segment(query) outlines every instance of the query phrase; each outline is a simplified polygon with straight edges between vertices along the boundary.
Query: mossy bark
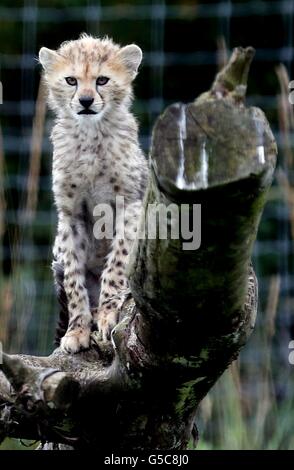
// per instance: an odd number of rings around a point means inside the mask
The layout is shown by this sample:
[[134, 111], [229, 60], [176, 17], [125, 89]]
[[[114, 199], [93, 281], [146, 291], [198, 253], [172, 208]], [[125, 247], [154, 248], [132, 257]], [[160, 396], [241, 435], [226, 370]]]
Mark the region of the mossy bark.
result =
[[[247, 76], [254, 50], [237, 48], [223, 71], [218, 74], [210, 91], [202, 95], [192, 104], [170, 106], [157, 121], [153, 133], [150, 162], [150, 176], [141, 223], [141, 231], [148, 217], [149, 204], [166, 208], [172, 205], [167, 239], [145, 237], [135, 242], [129, 266], [130, 293], [125, 299], [118, 325], [112, 333], [112, 347], [99, 342], [93, 333], [92, 349], [71, 357], [57, 349], [48, 359], [25, 356], [5, 356], [0, 377], [0, 400], [3, 405], [0, 416], [0, 435], [39, 439], [78, 448], [125, 450], [169, 449], [174, 450], [186, 448], [193, 428], [197, 406], [222, 373], [236, 357], [252, 331], [257, 310], [257, 282], [250, 262], [252, 250], [267, 191], [271, 183], [276, 157], [276, 146], [266, 119], [261, 110], [244, 106]], [[183, 249], [184, 237], [173, 239], [171, 228], [178, 224], [177, 217], [183, 215], [192, 223], [195, 204], [201, 205], [201, 242], [197, 249]], [[11, 394], [9, 382], [15, 390]]]

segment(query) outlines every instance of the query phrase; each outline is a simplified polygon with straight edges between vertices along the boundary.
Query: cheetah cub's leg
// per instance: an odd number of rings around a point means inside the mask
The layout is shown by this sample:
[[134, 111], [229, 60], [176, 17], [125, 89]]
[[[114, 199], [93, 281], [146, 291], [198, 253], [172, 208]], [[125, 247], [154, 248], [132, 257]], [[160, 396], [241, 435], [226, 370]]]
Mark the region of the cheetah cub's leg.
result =
[[128, 288], [128, 282], [126, 274], [126, 268], [130, 251], [136, 236], [138, 222], [142, 206], [142, 201], [137, 201], [126, 207], [125, 216], [123, 221], [124, 227], [124, 238], [116, 237], [113, 241], [111, 250], [101, 277], [101, 288], [99, 302], [99, 306], [94, 318], [103, 341], [110, 340], [111, 332], [118, 322], [120, 310], [124, 301], [124, 293]]
[[88, 348], [89, 346], [92, 318], [90, 311], [88, 294], [85, 285], [85, 270], [87, 251], [87, 238], [83, 224], [77, 220], [66, 221], [64, 219], [59, 222], [59, 240], [61, 240], [62, 252], [62, 261], [64, 268], [64, 287], [68, 302], [69, 321], [67, 331], [61, 342], [61, 348], [70, 353], [75, 353], [82, 349]]

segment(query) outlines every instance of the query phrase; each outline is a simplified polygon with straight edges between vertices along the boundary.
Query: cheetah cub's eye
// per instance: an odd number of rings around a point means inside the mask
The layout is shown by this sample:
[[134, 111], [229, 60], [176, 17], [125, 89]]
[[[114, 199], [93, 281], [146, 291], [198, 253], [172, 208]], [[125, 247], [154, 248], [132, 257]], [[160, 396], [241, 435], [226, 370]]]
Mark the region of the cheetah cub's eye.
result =
[[96, 83], [98, 86], [102, 86], [106, 84], [109, 80], [109, 78], [104, 76], [99, 76], [96, 81]]
[[66, 77], [65, 79], [68, 84], [72, 86], [76, 86], [77, 85], [77, 81], [76, 78], [72, 77]]

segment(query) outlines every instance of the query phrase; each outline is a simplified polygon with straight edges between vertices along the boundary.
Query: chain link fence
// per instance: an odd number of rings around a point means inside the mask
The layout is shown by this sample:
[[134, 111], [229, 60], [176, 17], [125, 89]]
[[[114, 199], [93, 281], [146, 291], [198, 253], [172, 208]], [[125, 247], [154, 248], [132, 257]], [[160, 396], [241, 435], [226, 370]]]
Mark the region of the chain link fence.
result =
[[[108, 35], [121, 44], [136, 42], [144, 50], [144, 60], [135, 84], [136, 101], [133, 109], [139, 120], [142, 148], [148, 153], [151, 129], [156, 117], [170, 102], [190, 101], [208, 88], [228, 49], [239, 45], [256, 47], [256, 54], [249, 79], [248, 103], [262, 108], [268, 117], [279, 146], [278, 168], [261, 223], [253, 259], [259, 282], [260, 301], [257, 328], [237, 365], [239, 371], [231, 374], [231, 387], [241, 387], [243, 418], [250, 421], [257, 400], [262, 400], [266, 407], [288, 405], [292, 401], [294, 369], [289, 360], [289, 341], [294, 338], [294, 281], [293, 260], [294, 208], [294, 163], [292, 151], [294, 135], [291, 129], [291, 111], [279, 98], [282, 72], [293, 78], [293, 33], [294, 1], [229, 1], [199, 2], [191, 0], [158, 1], [54, 0], [2, 0], [0, 8], [0, 77], [3, 88], [3, 102], [0, 106], [1, 124], [0, 161], [0, 255], [2, 266], [0, 316], [1, 335], [5, 350], [33, 353], [47, 353], [51, 350], [58, 307], [54, 296], [51, 271], [51, 248], [55, 231], [56, 217], [51, 188], [51, 145], [48, 138], [53, 119], [49, 112], [44, 123], [43, 93], [39, 88], [40, 68], [36, 59], [40, 46], [56, 48], [62, 41], [77, 38], [82, 31], [99, 36]], [[207, 438], [213, 440], [216, 434], [219, 415], [207, 406], [202, 409], [202, 419]], [[227, 389], [223, 382], [217, 390], [223, 394]], [[260, 421], [266, 411], [258, 410]], [[284, 446], [294, 446], [293, 439]], [[210, 424], [206, 424], [209, 408]], [[281, 62], [285, 68], [277, 68]]]

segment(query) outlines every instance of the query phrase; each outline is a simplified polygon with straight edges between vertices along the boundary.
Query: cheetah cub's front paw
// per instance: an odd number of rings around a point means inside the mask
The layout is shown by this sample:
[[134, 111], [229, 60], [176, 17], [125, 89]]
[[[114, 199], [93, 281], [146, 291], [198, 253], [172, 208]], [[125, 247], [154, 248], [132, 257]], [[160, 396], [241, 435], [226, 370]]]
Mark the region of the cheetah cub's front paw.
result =
[[102, 341], [109, 341], [111, 338], [111, 333], [113, 329], [118, 323], [118, 317], [119, 313], [116, 307], [112, 307], [110, 303], [103, 306], [98, 309], [94, 317], [94, 320], [97, 326], [99, 334], [101, 337]]
[[91, 330], [87, 327], [79, 327], [79, 328], [68, 331], [65, 335], [61, 340], [61, 345], [60, 343], [61, 348], [68, 353], [76, 353], [82, 350], [89, 348], [90, 340], [90, 334]]

